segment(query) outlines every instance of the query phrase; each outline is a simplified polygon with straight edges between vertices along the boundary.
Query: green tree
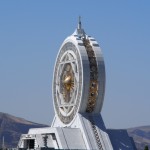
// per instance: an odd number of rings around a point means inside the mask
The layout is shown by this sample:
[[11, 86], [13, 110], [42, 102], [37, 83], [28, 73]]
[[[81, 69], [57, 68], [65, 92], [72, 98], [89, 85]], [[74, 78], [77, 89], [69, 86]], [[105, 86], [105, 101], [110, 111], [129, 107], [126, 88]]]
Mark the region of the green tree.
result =
[[145, 146], [144, 150], [149, 150], [148, 146]]

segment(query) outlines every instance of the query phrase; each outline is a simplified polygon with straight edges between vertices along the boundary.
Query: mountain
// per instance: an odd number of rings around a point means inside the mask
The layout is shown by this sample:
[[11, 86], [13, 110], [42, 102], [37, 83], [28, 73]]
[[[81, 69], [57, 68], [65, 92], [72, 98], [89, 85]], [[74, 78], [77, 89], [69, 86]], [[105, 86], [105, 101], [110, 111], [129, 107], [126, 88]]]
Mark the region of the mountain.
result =
[[138, 127], [127, 129], [129, 136], [133, 137], [133, 139], [138, 150], [144, 150], [144, 148], [147, 144], [148, 145], [150, 150], [150, 126], [141, 126], [143, 127]]
[[[30, 121], [28, 121], [24, 119], [20, 118], [4, 113], [1, 113], [0, 111], [0, 148], [2, 144], [2, 140], [4, 136], [5, 138], [5, 146], [8, 147], [13, 148], [11, 147], [16, 147], [17, 145], [21, 134], [27, 133], [30, 128], [36, 128], [47, 127], [47, 125], [38, 124]], [[144, 150], [144, 148], [147, 144], [148, 145], [150, 150], [150, 126], [142, 126], [144, 127], [139, 127], [131, 128], [127, 129], [127, 131], [130, 137], [133, 137], [133, 139], [136, 145], [137, 149], [138, 150]]]
[[16, 147], [19, 140], [21, 134], [26, 133], [27, 133], [30, 128], [35, 128], [46, 127], [47, 125], [38, 124], [33, 122], [28, 121], [24, 119], [20, 118], [4, 113], [0, 112], [0, 148], [2, 145], [2, 140], [4, 136], [5, 142], [5, 146], [8, 147]]

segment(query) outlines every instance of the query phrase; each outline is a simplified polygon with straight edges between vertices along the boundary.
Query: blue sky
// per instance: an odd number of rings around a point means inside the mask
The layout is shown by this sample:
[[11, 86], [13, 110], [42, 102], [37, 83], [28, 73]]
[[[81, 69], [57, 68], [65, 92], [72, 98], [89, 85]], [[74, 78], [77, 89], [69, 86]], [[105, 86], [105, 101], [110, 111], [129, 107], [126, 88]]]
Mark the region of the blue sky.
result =
[[120, 1], [121, 0], [109, 1], [96, 0], [94, 1], [82, 1], [78, 0], [74, 1], [66, 0], [57, 0], [53, 1], [45, 0], [44, 1], [36, 0], [28, 1], [30, 0], [1, 0], [0, 3], [0, 111], [12, 114], [16, 116], [40, 123], [47, 124], [51, 124], [54, 115], [51, 89], [53, 68], [59, 48], [65, 38], [74, 32], [77, 25], [78, 16], [82, 15], [82, 23], [86, 33], [94, 37], [99, 43], [102, 49], [105, 61], [106, 69], [106, 88], [105, 99], [102, 111], [103, 118], [107, 127], [112, 128], [125, 128], [144, 125], [150, 125], [150, 121], [149, 117], [150, 113], [150, 32], [150, 1], [146, 0], [142, 1], [132, 0], [133, 1], [128, 0]]

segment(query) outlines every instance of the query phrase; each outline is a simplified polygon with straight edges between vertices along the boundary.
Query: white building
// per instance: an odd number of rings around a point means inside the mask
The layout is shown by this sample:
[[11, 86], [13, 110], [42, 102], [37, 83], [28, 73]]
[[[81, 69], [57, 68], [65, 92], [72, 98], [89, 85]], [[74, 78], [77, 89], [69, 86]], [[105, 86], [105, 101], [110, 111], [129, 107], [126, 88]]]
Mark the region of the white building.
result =
[[54, 104], [55, 114], [51, 127], [34, 129], [30, 129], [28, 133], [22, 135], [18, 144], [18, 148], [38, 149], [43, 147], [47, 148], [62, 149], [72, 149], [105, 150], [135, 150], [134, 143], [128, 135], [125, 130], [114, 131], [116, 130], [108, 130], [106, 129], [100, 113], [103, 105], [105, 89], [105, 67], [103, 58], [101, 50], [97, 41], [92, 37], [86, 34], [81, 26], [81, 22], [79, 18], [79, 23], [77, 28], [73, 34], [65, 39], [61, 46], [56, 60], [53, 77], [53, 100]]

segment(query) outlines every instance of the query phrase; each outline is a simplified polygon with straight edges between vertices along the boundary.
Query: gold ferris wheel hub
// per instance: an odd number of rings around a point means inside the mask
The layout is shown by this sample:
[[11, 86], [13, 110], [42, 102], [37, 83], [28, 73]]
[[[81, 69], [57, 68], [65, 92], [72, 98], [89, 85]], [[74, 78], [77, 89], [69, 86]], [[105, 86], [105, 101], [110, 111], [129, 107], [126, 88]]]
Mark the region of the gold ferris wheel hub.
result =
[[71, 75], [67, 76], [66, 76], [63, 82], [65, 84], [70, 84], [71, 82]]

